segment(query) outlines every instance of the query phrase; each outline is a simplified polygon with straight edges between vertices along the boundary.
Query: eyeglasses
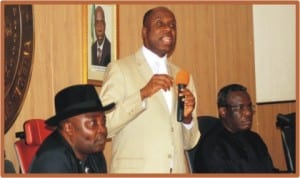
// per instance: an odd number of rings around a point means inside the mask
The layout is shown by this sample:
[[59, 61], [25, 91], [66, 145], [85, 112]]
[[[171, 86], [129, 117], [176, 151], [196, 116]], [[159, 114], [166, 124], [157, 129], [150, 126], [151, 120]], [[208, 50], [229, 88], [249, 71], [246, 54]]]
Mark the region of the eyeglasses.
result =
[[253, 113], [255, 113], [255, 106], [251, 104], [247, 105], [242, 104], [236, 105], [232, 105], [226, 104], [228, 105], [224, 105], [226, 106], [224, 107], [231, 108], [232, 111], [238, 112], [242, 113], [241, 112], [249, 111]]

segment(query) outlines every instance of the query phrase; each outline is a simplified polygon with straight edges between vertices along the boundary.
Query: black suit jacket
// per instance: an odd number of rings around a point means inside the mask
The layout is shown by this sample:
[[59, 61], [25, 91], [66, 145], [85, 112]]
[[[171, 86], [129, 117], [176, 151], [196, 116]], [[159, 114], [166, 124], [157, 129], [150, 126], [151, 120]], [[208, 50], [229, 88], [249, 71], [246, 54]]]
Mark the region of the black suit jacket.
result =
[[101, 63], [100, 64], [97, 60], [97, 41], [94, 42], [92, 46], [92, 65], [96, 65], [105, 66], [105, 67], [110, 63], [111, 59], [111, 44], [109, 40], [105, 37], [105, 39], [102, 51]]
[[213, 128], [209, 130], [206, 134], [201, 137], [199, 143], [195, 156], [194, 169], [196, 173], [207, 173], [211, 172], [218, 173], [265, 173], [276, 172], [276, 168], [274, 166], [271, 158], [268, 152], [266, 145], [258, 134], [249, 130], [237, 133], [231, 133], [227, 131], [224, 127], [221, 122], [217, 122]]
[[88, 173], [107, 173], [106, 161], [102, 152], [97, 153], [89, 155], [87, 159], [83, 162], [77, 159], [71, 147], [61, 135], [58, 131], [54, 131], [53, 133], [46, 138], [37, 152], [36, 156], [30, 166], [29, 171], [31, 173], [85, 173], [85, 170], [88, 170]]

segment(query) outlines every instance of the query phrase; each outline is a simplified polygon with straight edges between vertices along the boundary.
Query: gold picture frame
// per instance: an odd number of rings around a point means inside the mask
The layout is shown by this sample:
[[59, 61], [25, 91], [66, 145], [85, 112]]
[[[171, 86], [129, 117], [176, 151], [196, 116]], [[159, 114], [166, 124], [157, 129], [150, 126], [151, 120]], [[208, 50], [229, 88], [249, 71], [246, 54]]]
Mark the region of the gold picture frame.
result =
[[[94, 63], [95, 54], [91, 54], [96, 52], [96, 45], [95, 47], [96, 38], [94, 22], [94, 12], [97, 7], [101, 6], [104, 12], [105, 16], [106, 27], [105, 32], [106, 36], [106, 40], [110, 42], [110, 62], [117, 59], [117, 41], [116, 37], [117, 27], [117, 4], [88, 4], [83, 7], [83, 47], [84, 45], [83, 57], [84, 63], [83, 61], [84, 82], [87, 83], [92, 84], [96, 86], [102, 86], [102, 82], [107, 65], [97, 64]], [[104, 49], [103, 45], [101, 49]]]

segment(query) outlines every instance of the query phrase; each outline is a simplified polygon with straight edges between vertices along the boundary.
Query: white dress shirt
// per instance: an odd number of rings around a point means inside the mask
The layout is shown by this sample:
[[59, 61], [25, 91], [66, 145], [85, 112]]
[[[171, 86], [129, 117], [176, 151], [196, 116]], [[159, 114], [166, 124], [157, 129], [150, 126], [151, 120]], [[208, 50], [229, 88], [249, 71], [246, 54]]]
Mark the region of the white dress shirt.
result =
[[[146, 60], [154, 74], [168, 74], [167, 67], [167, 55], [163, 56], [165, 57], [160, 57], [145, 47], [143, 45], [142, 50], [144, 55], [146, 59]], [[171, 90], [165, 91], [162, 89], [161, 88], [160, 93], [161, 91], [164, 97], [170, 113], [171, 113], [172, 103], [173, 103], [172, 98]]]

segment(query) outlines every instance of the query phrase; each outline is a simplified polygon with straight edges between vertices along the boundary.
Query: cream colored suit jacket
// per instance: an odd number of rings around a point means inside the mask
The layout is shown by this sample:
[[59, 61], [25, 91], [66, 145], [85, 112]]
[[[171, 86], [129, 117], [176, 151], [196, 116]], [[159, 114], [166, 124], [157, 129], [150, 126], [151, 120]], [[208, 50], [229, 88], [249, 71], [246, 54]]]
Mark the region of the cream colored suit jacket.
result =
[[[107, 119], [108, 137], [112, 137], [112, 159], [110, 167], [110, 173], [170, 173], [171, 170], [174, 173], [187, 173], [186, 160], [184, 153], [184, 149], [190, 149], [195, 146], [200, 136], [198, 128], [196, 108], [193, 113], [193, 121], [192, 128], [188, 129], [181, 123], [177, 121], [177, 88], [176, 83], [171, 90], [173, 98], [173, 108], [171, 114], [169, 111], [161, 90], [145, 100], [146, 106], [144, 106], [140, 96], [140, 89], [146, 85], [153, 75], [153, 74], [145, 59], [141, 50], [140, 50], [133, 55], [115, 62], [111, 62], [106, 71], [100, 95], [102, 101], [104, 105], [112, 102], [116, 102], [116, 108], [111, 112], [106, 114]], [[168, 73], [175, 78], [179, 68], [169, 62], [167, 64]], [[196, 99], [196, 94], [193, 80], [191, 77], [188, 87], [193, 93]]]

